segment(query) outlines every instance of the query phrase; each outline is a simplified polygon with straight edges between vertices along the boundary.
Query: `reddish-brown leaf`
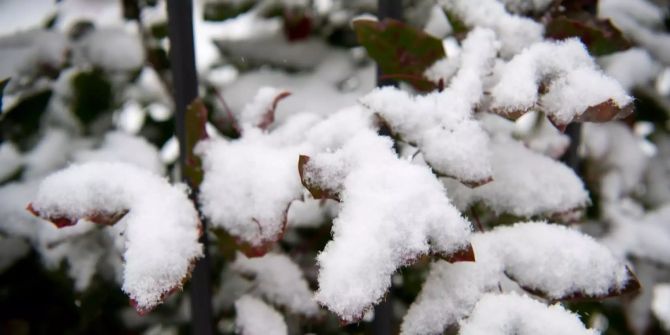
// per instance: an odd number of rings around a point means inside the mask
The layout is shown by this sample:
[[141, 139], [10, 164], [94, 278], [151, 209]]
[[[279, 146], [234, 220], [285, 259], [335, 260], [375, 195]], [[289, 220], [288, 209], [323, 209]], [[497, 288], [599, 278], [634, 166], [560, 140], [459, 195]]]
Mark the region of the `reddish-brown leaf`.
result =
[[279, 102], [283, 99], [291, 95], [291, 93], [287, 91], [282, 91], [275, 97], [271, 105], [263, 116], [261, 120], [257, 125], [257, 127], [266, 130], [274, 121], [276, 108]]
[[298, 171], [300, 176], [301, 182], [306, 189], [310, 192], [314, 199], [331, 199], [339, 202], [339, 196], [336, 191], [322, 188], [318, 185], [314, 185], [307, 180], [305, 168], [309, 161], [311, 157], [304, 155], [300, 155], [298, 162]]
[[601, 56], [629, 49], [632, 45], [615, 26], [611, 23], [609, 19], [602, 20], [591, 17], [583, 17], [579, 19], [560, 16], [551, 20], [546, 27], [546, 37], [559, 40], [577, 36], [588, 48], [590, 53], [595, 56]]

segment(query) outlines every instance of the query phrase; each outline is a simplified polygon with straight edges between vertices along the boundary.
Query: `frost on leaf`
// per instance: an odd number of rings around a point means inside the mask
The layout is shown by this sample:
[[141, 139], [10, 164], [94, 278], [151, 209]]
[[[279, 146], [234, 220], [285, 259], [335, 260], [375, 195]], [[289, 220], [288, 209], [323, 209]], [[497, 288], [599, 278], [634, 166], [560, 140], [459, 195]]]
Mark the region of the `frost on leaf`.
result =
[[60, 226], [76, 224], [80, 218], [104, 224], [113, 224], [116, 219], [122, 218], [115, 227], [120, 225], [125, 239], [123, 289], [130, 297], [137, 310], [141, 313], [147, 312], [163, 301], [167, 295], [180, 288], [189, 275], [195, 260], [202, 256], [202, 246], [198, 241], [201, 227], [197, 212], [189, 200], [183, 187], [173, 186], [162, 178], [148, 171], [123, 163], [92, 162], [73, 166], [49, 176], [43, 180], [35, 197], [29, 208], [35, 214]]
[[318, 278], [319, 286], [315, 299], [340, 316], [345, 323], [359, 320], [371, 305], [380, 301], [391, 284], [391, 276], [397, 269], [430, 252], [442, 255], [449, 255], [470, 247], [467, 241], [471, 227], [450, 204], [441, 185], [435, 178], [429, 169], [398, 159], [393, 151], [391, 139], [377, 136], [373, 131], [364, 131], [351, 138], [340, 150], [313, 155], [307, 165], [307, 171], [323, 172], [314, 179], [326, 185], [341, 185], [340, 192], [341, 207], [338, 215], [333, 222], [333, 238], [317, 258], [320, 269]]
[[468, 317], [472, 318], [472, 310], [484, 294], [495, 291], [519, 290], [523, 289], [551, 300], [586, 298], [599, 299], [626, 293], [639, 288], [639, 283], [622, 262], [617, 259], [605, 246], [599, 244], [589, 236], [562, 226], [538, 222], [531, 222], [499, 227], [487, 233], [475, 233], [470, 239], [476, 254], [476, 262], [451, 264], [441, 261], [435, 262], [420, 293], [403, 320], [401, 328], [403, 334], [438, 334]]
[[503, 335], [534, 335], [538, 334], [555, 335], [597, 335], [596, 330], [586, 329], [577, 315], [567, 310], [558, 304], [547, 306], [540, 302], [525, 296], [513, 294], [487, 294], [478, 302], [469, 318], [462, 323], [459, 335], [488, 335], [492, 334]]
[[530, 44], [541, 41], [543, 33], [543, 26], [529, 18], [527, 18], [517, 15], [508, 13], [503, 4], [496, 0], [481, 0], [477, 1], [465, 0], [441, 0], [440, 2], [451, 17], [454, 17], [469, 27], [478, 27], [490, 29], [494, 31], [502, 43], [500, 51], [503, 57], [510, 57], [519, 52]]
[[599, 70], [582, 43], [576, 38], [558, 42], [540, 42], [529, 47], [502, 66], [499, 72], [500, 79], [491, 90], [492, 100], [491, 108], [498, 113], [512, 117], [517, 117], [531, 110], [536, 109], [543, 111], [557, 127], [562, 128], [573, 121], [594, 121], [601, 122], [624, 117], [632, 112], [632, 99], [616, 80], [606, 76]]
[[301, 197], [303, 191], [295, 163], [300, 151], [296, 146], [278, 146], [274, 137], [263, 133], [258, 129], [248, 128], [241, 139], [230, 142], [220, 139], [203, 142], [198, 149], [202, 157], [205, 176], [200, 188], [199, 200], [202, 205], [203, 214], [211, 220], [213, 226], [223, 228], [237, 239], [239, 243], [246, 244], [250, 247], [246, 252], [250, 255], [263, 255], [273, 243], [281, 238], [285, 228], [287, 212], [290, 202]]
[[307, 282], [304, 278], [301, 269], [289, 257], [279, 254], [270, 253], [258, 258], [248, 258], [241, 254], [238, 254], [237, 258], [232, 265], [232, 269], [246, 277], [252, 278], [254, 285], [254, 291], [266, 299], [274, 304], [285, 307], [291, 312], [308, 316], [313, 316], [317, 314], [319, 309]]
[[172, 186], [156, 174], [122, 163], [100, 163], [76, 165], [55, 173], [44, 179], [29, 209], [35, 214], [60, 226], [76, 224], [80, 218], [98, 223], [111, 224], [123, 215], [119, 222], [125, 238], [123, 289], [129, 296], [140, 313], [147, 312], [163, 301], [167, 295], [180, 288], [188, 277], [195, 260], [202, 256], [202, 245], [197, 241], [200, 234], [200, 223], [197, 212], [181, 187]]
[[236, 317], [235, 321], [236, 333], [243, 335], [284, 335], [288, 334], [287, 326], [281, 314], [261, 300], [248, 295], [244, 295], [235, 302]]
[[479, 103], [483, 96], [483, 82], [485, 77], [489, 75], [497, 49], [495, 34], [489, 29], [474, 29], [464, 41], [461, 56], [461, 66], [448, 88], [441, 92], [435, 92], [422, 96], [412, 96], [395, 88], [385, 87], [376, 90], [361, 99], [361, 103], [376, 114], [388, 125], [395, 136], [418, 147], [426, 161], [437, 174], [453, 177], [466, 184], [475, 186], [487, 183], [491, 178], [490, 153], [488, 147], [489, 137], [473, 117], [473, 110]]
[[444, 180], [451, 199], [463, 211], [476, 202], [483, 203], [497, 214], [507, 213], [522, 217], [562, 215], [572, 213], [581, 209], [589, 203], [589, 197], [581, 180], [575, 175], [574, 171], [563, 164], [527, 148], [521, 143], [511, 139], [497, 138], [492, 143], [491, 148], [493, 152], [491, 163], [493, 170], [493, 181], [485, 185], [472, 189], [463, 186], [453, 180]]

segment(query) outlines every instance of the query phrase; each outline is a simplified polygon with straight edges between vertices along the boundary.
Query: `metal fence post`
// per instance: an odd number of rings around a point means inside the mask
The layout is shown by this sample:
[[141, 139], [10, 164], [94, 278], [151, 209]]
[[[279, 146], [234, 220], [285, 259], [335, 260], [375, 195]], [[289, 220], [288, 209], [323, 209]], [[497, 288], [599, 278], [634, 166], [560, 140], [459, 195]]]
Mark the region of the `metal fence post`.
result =
[[[185, 117], [188, 105], [198, 96], [198, 87], [195, 63], [195, 56], [193, 32], [193, 12], [191, 0], [167, 0], [171, 68], [174, 91], [176, 132], [180, 145], [180, 156], [179, 163], [183, 172], [186, 164], [186, 130]], [[205, 247], [205, 257], [198, 261], [193, 271], [190, 283], [191, 311], [191, 326], [192, 334], [203, 335], [213, 334], [213, 325], [211, 295], [211, 273], [209, 255], [207, 248], [208, 243], [206, 223], [203, 219], [203, 234], [200, 241]], [[195, 191], [191, 197], [195, 202]], [[189, 185], [194, 190], [193, 185]]]

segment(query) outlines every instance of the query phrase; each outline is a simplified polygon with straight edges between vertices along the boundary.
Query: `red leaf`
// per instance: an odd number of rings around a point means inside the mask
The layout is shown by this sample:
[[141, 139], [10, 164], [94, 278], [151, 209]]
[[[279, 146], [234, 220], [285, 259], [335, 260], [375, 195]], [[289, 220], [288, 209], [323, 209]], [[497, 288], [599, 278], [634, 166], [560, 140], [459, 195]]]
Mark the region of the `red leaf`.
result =
[[440, 258], [450, 263], [463, 262], [475, 262], [475, 254], [472, 246], [469, 242], [467, 246], [451, 254], [445, 255], [440, 255]]
[[304, 155], [300, 155], [298, 163], [298, 171], [300, 176], [301, 182], [305, 188], [309, 191], [313, 198], [321, 200], [326, 199], [331, 199], [339, 202], [339, 196], [336, 191], [322, 188], [318, 185], [314, 185], [308, 181], [305, 175], [305, 168], [309, 161], [311, 157]]
[[257, 125], [257, 127], [266, 130], [274, 121], [276, 108], [279, 102], [283, 99], [291, 95], [291, 93], [287, 91], [282, 91], [275, 97], [272, 104], [267, 111], [263, 116], [261, 120]]

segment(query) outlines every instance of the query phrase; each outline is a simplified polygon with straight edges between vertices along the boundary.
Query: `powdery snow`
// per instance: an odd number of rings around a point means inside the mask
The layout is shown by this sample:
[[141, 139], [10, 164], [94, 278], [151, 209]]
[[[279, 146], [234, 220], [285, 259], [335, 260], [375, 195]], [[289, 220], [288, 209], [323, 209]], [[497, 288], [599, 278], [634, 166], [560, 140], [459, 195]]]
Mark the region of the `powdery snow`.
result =
[[270, 253], [258, 258], [248, 258], [238, 252], [235, 262], [231, 266], [232, 269], [243, 275], [253, 278], [254, 286], [253, 290], [272, 303], [281, 306], [286, 307], [291, 312], [308, 316], [313, 316], [318, 313], [319, 308], [307, 283], [303, 276], [301, 269], [288, 256], [274, 253]]
[[237, 333], [244, 335], [285, 335], [289, 333], [284, 319], [280, 313], [260, 300], [246, 294], [235, 302], [236, 315], [235, 324]]
[[[333, 223], [333, 240], [329, 242], [317, 258], [320, 269], [318, 278], [319, 289], [316, 295], [317, 300], [339, 316], [343, 321], [351, 322], [361, 318], [368, 308], [381, 299], [391, 283], [391, 276], [396, 269], [429, 252], [450, 254], [467, 246], [467, 239], [471, 227], [449, 203], [440, 184], [426, 167], [417, 166], [396, 158], [391, 141], [370, 131], [358, 133], [338, 151], [314, 155], [307, 165], [315, 164], [319, 171], [326, 171], [330, 168], [344, 173], [321, 174], [319, 180], [328, 185], [341, 184], [340, 198], [342, 202], [339, 214]], [[328, 177], [336, 178], [329, 182]]]
[[295, 146], [278, 147], [271, 136], [264, 134], [254, 128], [249, 128], [241, 139], [231, 142], [221, 139], [204, 142], [197, 148], [203, 159], [204, 179], [200, 187], [199, 199], [204, 213], [211, 221], [213, 226], [223, 228], [241, 241], [261, 249], [280, 238], [286, 223], [286, 216], [290, 202], [301, 197], [303, 192], [298, 173], [298, 158], [301, 150]]
[[463, 42], [460, 68], [447, 89], [442, 92], [434, 92], [424, 96], [411, 96], [405, 92], [391, 87], [385, 87], [377, 89], [360, 100], [363, 105], [380, 116], [393, 132], [403, 140], [417, 146], [428, 164], [439, 174], [450, 176], [470, 185], [479, 185], [487, 182], [491, 179], [490, 153], [488, 147], [488, 137], [479, 124], [472, 116], [473, 110], [479, 103], [483, 96], [483, 80], [490, 74], [498, 45], [492, 30], [478, 28], [473, 30]]
[[[401, 326], [401, 334], [440, 334], [446, 329], [473, 316], [475, 305], [488, 292], [521, 291], [521, 286], [551, 299], [557, 299], [581, 296], [603, 296], [622, 290], [631, 279], [624, 264], [605, 247], [597, 243], [593, 238], [566, 227], [542, 222], [528, 222], [507, 226], [501, 226], [484, 233], [476, 233], [470, 238], [476, 257], [476, 262], [451, 264], [441, 261], [433, 263], [427, 279], [415, 302], [410, 306]], [[519, 284], [510, 286], [509, 277]], [[509, 312], [500, 310], [496, 315]], [[522, 319], [533, 319], [528, 316]]]
[[462, 323], [459, 335], [534, 335], [538, 334], [555, 335], [597, 335], [596, 331], [585, 328], [578, 316], [558, 304], [547, 306], [526, 296], [514, 294], [487, 294], [477, 304], [470, 317]]
[[493, 170], [493, 181], [473, 189], [467, 188], [452, 180], [444, 179], [445, 184], [449, 192], [450, 197], [460, 210], [464, 210], [473, 204], [479, 202], [483, 203], [497, 214], [508, 213], [524, 217], [540, 215], [565, 214], [585, 207], [589, 202], [589, 196], [582, 182], [569, 167], [559, 162], [527, 148], [521, 143], [515, 140], [499, 137], [491, 143], [492, 156], [491, 163]]
[[464, 23], [469, 27], [476, 27], [492, 29], [502, 42], [501, 53], [503, 57], [508, 58], [512, 56], [533, 43], [541, 41], [544, 30], [543, 26], [529, 18], [524, 17], [508, 13], [502, 3], [496, 0], [481, 0], [477, 1], [465, 0], [441, 0], [440, 2], [448, 13], [451, 13]]
[[75, 224], [80, 217], [103, 223], [128, 211], [116, 225], [121, 225], [125, 239], [125, 263], [123, 289], [134, 302], [139, 311], [149, 310], [157, 305], [173, 290], [180, 289], [195, 260], [202, 256], [202, 245], [197, 241], [200, 234], [200, 223], [197, 212], [188, 198], [184, 186], [173, 186], [160, 177], [148, 171], [123, 163], [94, 162], [80, 165], [73, 165], [49, 176], [43, 180], [31, 205], [34, 212], [59, 224]]
[[[566, 125], [574, 119], [579, 119], [587, 108], [611, 101], [617, 109], [625, 109], [633, 100], [616, 80], [606, 76], [598, 69], [582, 43], [577, 38], [556, 42], [539, 42], [525, 49], [501, 67], [498, 74], [500, 79], [491, 90], [492, 100], [491, 108], [497, 112], [508, 115], [519, 115], [537, 107], [546, 113], [555, 124]], [[539, 97], [540, 86], [544, 87], [545, 94]]]

